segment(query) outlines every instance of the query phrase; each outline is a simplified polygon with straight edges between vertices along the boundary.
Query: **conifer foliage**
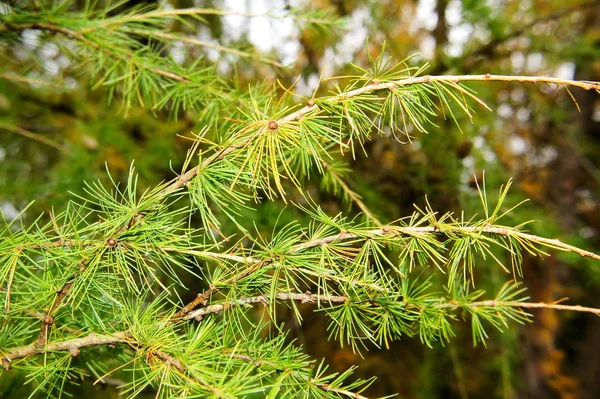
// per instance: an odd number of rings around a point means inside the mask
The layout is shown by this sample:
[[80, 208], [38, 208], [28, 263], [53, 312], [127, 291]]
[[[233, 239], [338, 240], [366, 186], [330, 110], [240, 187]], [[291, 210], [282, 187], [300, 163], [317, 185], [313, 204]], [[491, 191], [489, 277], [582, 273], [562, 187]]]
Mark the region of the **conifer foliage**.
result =
[[[400, 220], [382, 222], [345, 183], [350, 158], [366, 155], [365, 142], [382, 138], [410, 143], [445, 118], [460, 122], [489, 107], [468, 87], [471, 81], [545, 84], [557, 89], [600, 90], [600, 83], [544, 77], [485, 75], [428, 76], [427, 65], [414, 66], [410, 59], [397, 62], [386, 57], [384, 48], [365, 65], [357, 66], [354, 75], [322, 80], [311, 97], [302, 97], [282, 83], [244, 88], [218, 75], [216, 67], [204, 58], [182, 64], [166, 54], [176, 44], [215, 49], [245, 64], [280, 68], [277, 60], [237, 48], [199, 41], [195, 36], [170, 30], [173, 24], [203, 23], [207, 17], [227, 15], [225, 9], [133, 7], [89, 2], [82, 9], [67, 0], [39, 6], [39, 2], [12, 6], [0, 14], [0, 46], [18, 46], [25, 32], [34, 32], [57, 47], [111, 101], [121, 104], [124, 119], [133, 105], [153, 113], [168, 112], [173, 119], [187, 112], [199, 121], [185, 163], [172, 180], [141, 188], [132, 162], [128, 180], [107, 186], [95, 181], [86, 183], [85, 194], [74, 196], [60, 208], [32, 220], [28, 212], [0, 222], [0, 352], [3, 368], [1, 380], [22, 374], [32, 395], [63, 398], [82, 381], [118, 381], [124, 398], [150, 391], [160, 398], [256, 398], [363, 398], [371, 380], [355, 379], [352, 368], [341, 374], [330, 372], [324, 362], [308, 357], [297, 343], [286, 339], [286, 327], [276, 315], [283, 305], [292, 310], [301, 323], [301, 303], [327, 316], [330, 344], [347, 346], [358, 352], [389, 345], [402, 337], [416, 337], [428, 347], [451, 340], [457, 323], [470, 323], [474, 344], [486, 344], [491, 330], [531, 321], [529, 310], [541, 307], [600, 315], [600, 310], [576, 305], [530, 302], [520, 280], [523, 253], [547, 257], [550, 251], [568, 251], [600, 261], [598, 255], [551, 238], [528, 234], [526, 221], [511, 225], [505, 200], [511, 181], [491, 196], [480, 181], [481, 212], [476, 216], [441, 214], [427, 206]], [[279, 201], [297, 209], [309, 219], [278, 226], [269, 238], [263, 238], [242, 215], [264, 201]], [[262, 17], [288, 20], [322, 35], [335, 34], [344, 24], [330, 12], [305, 9], [269, 13]], [[360, 217], [328, 213], [308, 194], [307, 183], [317, 180], [327, 191], [354, 203], [363, 211]], [[497, 267], [505, 272], [506, 282], [497, 293], [480, 290], [475, 268]], [[15, 84], [53, 85], [4, 72], [0, 78]], [[225, 233], [224, 224], [235, 228], [236, 234]], [[268, 317], [259, 317], [256, 309], [263, 309]], [[192, 291], [196, 299], [184, 302]]]

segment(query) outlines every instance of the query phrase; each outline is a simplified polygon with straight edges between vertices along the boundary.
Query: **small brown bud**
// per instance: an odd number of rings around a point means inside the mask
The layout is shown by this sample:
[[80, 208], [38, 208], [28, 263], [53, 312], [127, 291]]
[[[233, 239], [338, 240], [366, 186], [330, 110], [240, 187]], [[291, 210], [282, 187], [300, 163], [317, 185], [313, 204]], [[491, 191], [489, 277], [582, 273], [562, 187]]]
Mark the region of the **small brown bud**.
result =
[[46, 316], [42, 319], [42, 323], [46, 325], [48, 325], [52, 324], [54, 319], [53, 318], [52, 316]]
[[107, 240], [107, 245], [112, 248], [113, 246], [114, 248], [117, 244], [117, 240], [113, 237], [112, 237]]
[[484, 75], [486, 79], [489, 79], [491, 77], [490, 73], [487, 73]]
[[277, 121], [273, 120], [270, 120], [268, 124], [268, 129], [272, 131], [273, 131], [277, 130], [279, 126], [278, 125]]
[[70, 348], [70, 350], [69, 350], [72, 356], [75, 357], [79, 355], [80, 353], [80, 352], [79, 348]]

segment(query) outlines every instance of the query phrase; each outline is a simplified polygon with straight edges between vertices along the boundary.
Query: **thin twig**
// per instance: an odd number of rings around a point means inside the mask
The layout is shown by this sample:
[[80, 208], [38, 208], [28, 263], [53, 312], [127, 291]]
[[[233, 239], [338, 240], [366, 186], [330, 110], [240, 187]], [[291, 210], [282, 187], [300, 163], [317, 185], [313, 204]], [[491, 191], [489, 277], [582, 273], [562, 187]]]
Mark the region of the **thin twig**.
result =
[[3, 79], [22, 83], [26, 83], [32, 85], [36, 85], [49, 87], [56, 88], [62, 88], [62, 86], [47, 80], [31, 79], [20, 75], [12, 74], [0, 73], [0, 79]]
[[[253, 297], [243, 298], [231, 302], [227, 302], [208, 306], [204, 308], [198, 309], [185, 315], [184, 320], [195, 319], [199, 321], [205, 316], [209, 314], [216, 314], [234, 307], [255, 304], [255, 303], [268, 304], [270, 298], [267, 296], [257, 296]], [[320, 302], [333, 303], [345, 303], [349, 298], [345, 296], [331, 296], [317, 295], [309, 293], [277, 293], [274, 298], [285, 301], [289, 300], [298, 301], [304, 304], [307, 303], [316, 303]]]
[[[222, 46], [218, 44], [208, 42], [185, 36], [178, 35], [160, 31], [153, 31], [124, 27], [126, 28], [121, 28], [121, 30], [135, 34], [151, 37], [160, 38], [173, 41], [180, 41], [180, 42], [194, 45], [208, 48], [246, 58], [257, 58], [261, 56], [259, 55], [228, 47]], [[272, 65], [279, 68], [284, 68], [283, 64], [268, 58], [260, 58], [260, 61], [266, 64]]]
[[[571, 80], [551, 77], [547, 76], [522, 76], [500, 75], [493, 75], [488, 73], [481, 75], [446, 75], [432, 76], [428, 75], [416, 77], [407, 78], [391, 82], [372, 84], [324, 99], [325, 102], [335, 102], [344, 100], [365, 94], [383, 90], [392, 90], [402, 87], [420, 84], [427, 84], [433, 82], [447, 82], [456, 83], [478, 81], [493, 81], [527, 83], [536, 83], [555, 84], [558, 86], [569, 86], [578, 87], [587, 90], [600, 90], [600, 82]], [[278, 124], [296, 120], [309, 113], [315, 111], [315, 106], [308, 106], [308, 105], [278, 120]]]
[[315, 385], [319, 386], [318, 387], [326, 391], [334, 392], [341, 395], [352, 398], [357, 399], [370, 399], [366, 397], [357, 393], [348, 390], [332, 387], [331, 385], [327, 384], [320, 383]]
[[[469, 307], [473, 308], [482, 307], [506, 307], [530, 309], [548, 309], [566, 311], [571, 311], [594, 314], [600, 316], [600, 308], [585, 307], [578, 305], [566, 305], [554, 303], [511, 301], [505, 301], [487, 300], [468, 303], [460, 303], [453, 301], [433, 304], [437, 308], [450, 308]], [[211, 314], [217, 314], [235, 307], [249, 305], [258, 303], [268, 306], [270, 297], [265, 295], [249, 297], [212, 305], [191, 312], [184, 317], [185, 320], [194, 319], [198, 321], [202, 320], [204, 316]], [[320, 295], [308, 293], [276, 293], [274, 297], [279, 300], [286, 301], [290, 300], [305, 303], [331, 304], [338, 303], [345, 303], [350, 301], [350, 297], [344, 296]], [[375, 303], [375, 300], [370, 301]]]
[[74, 278], [72, 278], [62, 286], [55, 297], [50, 309], [42, 320], [42, 324], [35, 345], [39, 347], [45, 347], [47, 344], [48, 338], [50, 335], [51, 329], [54, 322], [54, 315], [59, 308], [62, 302], [69, 292], [74, 283]]
[[161, 76], [184, 83], [189, 83], [192, 82], [188, 79], [180, 75], [167, 71], [162, 70], [157, 68], [152, 68], [151, 71]]
[[[304, 242], [291, 247], [288, 253], [295, 253], [303, 250], [337, 241], [341, 241], [349, 239], [374, 237], [379, 236], [405, 234], [403, 235], [454, 232], [469, 234], [474, 233], [485, 233], [517, 237], [552, 248], [568, 252], [573, 252], [583, 257], [600, 260], [600, 255], [563, 242], [558, 239], [551, 239], [523, 232], [514, 228], [489, 225], [481, 227], [471, 226], [453, 226], [447, 225], [443, 228], [436, 226], [421, 226], [423, 227], [385, 225], [377, 229], [365, 230], [358, 234], [346, 232]], [[226, 259], [237, 262], [243, 262], [251, 264], [261, 262], [261, 260], [250, 257], [239, 256], [234, 254], [218, 253], [207, 251], [185, 250], [167, 247], [161, 250], [168, 252], [179, 252], [202, 257]], [[30, 245], [25, 248], [32, 249], [67, 246], [90, 246], [100, 244], [98, 241], [59, 240], [48, 243]]]
[[506, 306], [511, 307], [515, 307], [527, 309], [549, 309], [565, 311], [570, 311], [588, 313], [594, 314], [600, 317], [600, 309], [597, 308], [585, 307], [578, 305], [565, 305], [553, 303], [534, 302], [505, 301], [498, 301], [490, 300], [488, 301], [480, 301], [471, 303], [465, 305], [472, 307], [502, 307]]
[[16, 24], [8, 22], [5, 22], [3, 26], [0, 28], [0, 32], [5, 31], [10, 31], [37, 30], [44, 30], [50, 32], [57, 33], [61, 33], [74, 39], [82, 41], [86, 40], [81, 34], [73, 30], [51, 23], [33, 22], [35, 23], [24, 23]]
[[30, 139], [36, 141], [54, 148], [62, 152], [67, 152], [67, 147], [64, 146], [55, 141], [37, 133], [35, 133], [17, 126], [7, 124], [0, 122], [0, 128], [17, 134]]

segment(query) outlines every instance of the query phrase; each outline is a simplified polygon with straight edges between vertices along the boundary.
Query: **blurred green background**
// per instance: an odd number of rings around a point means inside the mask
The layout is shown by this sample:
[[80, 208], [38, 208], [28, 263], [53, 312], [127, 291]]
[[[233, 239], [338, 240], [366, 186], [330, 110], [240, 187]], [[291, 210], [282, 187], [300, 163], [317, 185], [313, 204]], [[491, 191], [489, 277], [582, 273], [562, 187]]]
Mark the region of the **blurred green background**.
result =
[[[171, 56], [185, 64], [203, 56], [226, 79], [234, 77], [242, 88], [256, 82], [274, 83], [276, 78], [288, 86], [300, 75], [296, 91], [311, 94], [323, 69], [325, 77], [356, 73], [351, 64], [367, 66], [367, 49], [376, 56], [383, 46], [396, 62], [416, 53], [409, 64], [432, 63], [426, 74], [472, 74], [549, 75], [567, 79], [600, 80], [600, 4], [596, 1], [450, 0], [317, 0], [309, 3], [312, 8], [330, 8], [347, 21], [343, 32], [328, 36], [297, 28], [292, 22], [233, 16], [207, 18], [190, 25], [172, 26], [204, 40], [264, 54], [288, 66], [282, 69], [225, 55], [210, 49], [184, 46], [169, 49]], [[478, 108], [473, 122], [460, 118], [461, 132], [452, 121], [443, 121], [409, 145], [380, 137], [366, 144], [368, 158], [359, 153], [347, 182], [385, 222], [411, 214], [414, 203], [422, 207], [426, 195], [434, 210], [473, 214], [481, 210], [473, 176], [485, 177], [489, 192], [494, 192], [512, 176], [516, 183], [508, 202], [531, 199], [512, 214], [515, 224], [529, 220], [539, 221], [529, 227], [534, 234], [557, 238], [596, 252], [600, 251], [600, 95], [572, 89], [577, 106], [566, 90], [545, 86], [491, 83], [470, 85], [493, 111]], [[200, 130], [200, 112], [181, 112], [176, 119], [167, 113], [132, 107], [126, 115], [117, 97], [108, 105], [106, 91], [90, 89], [89, 74], [56, 46], [31, 30], [22, 32], [19, 45], [0, 44], [0, 208], [9, 220], [34, 200], [26, 215], [30, 218], [65, 206], [72, 193], [82, 193], [83, 181], [107, 180], [106, 167], [115, 180], [124, 181], [133, 160], [143, 188], [173, 177], [182, 164], [191, 142], [181, 137]], [[594, 316], [545, 310], [534, 311], [534, 323], [522, 327], [514, 325], [502, 334], [493, 330], [488, 346], [473, 348], [469, 326], [457, 324], [458, 335], [450, 344], [429, 349], [413, 338], [394, 343], [389, 350], [372, 349], [361, 356], [328, 340], [323, 318], [307, 309], [302, 327], [291, 314], [280, 313], [296, 339], [313, 358], [325, 357], [334, 371], [358, 365], [357, 376], [379, 378], [365, 394], [373, 397], [395, 393], [405, 398], [477, 398], [481, 397], [568, 398], [596, 398], [600, 393], [600, 319]], [[533, 301], [551, 302], [567, 297], [574, 303], [600, 308], [600, 266], [578, 256], [560, 254], [547, 258], [524, 257], [524, 280]], [[173, 7], [209, 7], [258, 13], [297, 7], [310, 2], [265, 0], [195, 1], [168, 1]], [[304, 217], [280, 202], [265, 202], [246, 216], [267, 237], [276, 223]], [[308, 183], [313, 198], [330, 212], [358, 213], [358, 209], [321, 190], [317, 181]], [[490, 267], [478, 281], [483, 289], [504, 283], [502, 272]], [[82, 386], [87, 397], [109, 397], [117, 394], [116, 388]], [[15, 81], [12, 74], [53, 82], [57, 87]], [[18, 2], [0, 2], [2, 11]], [[144, 2], [126, 3], [121, 10]], [[74, 1], [74, 10], [85, 2]]]

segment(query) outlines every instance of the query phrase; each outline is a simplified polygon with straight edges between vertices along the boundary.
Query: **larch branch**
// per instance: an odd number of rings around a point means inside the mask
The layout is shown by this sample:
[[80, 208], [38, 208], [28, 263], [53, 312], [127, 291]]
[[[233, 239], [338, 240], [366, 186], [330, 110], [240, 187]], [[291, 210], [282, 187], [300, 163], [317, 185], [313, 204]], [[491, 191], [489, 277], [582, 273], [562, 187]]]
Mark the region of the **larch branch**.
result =
[[[71, 351], [75, 353], [79, 349], [84, 347], [123, 343], [133, 344], [128, 332], [123, 331], [113, 333], [109, 335], [100, 335], [92, 333], [84, 337], [63, 341], [47, 343], [43, 348], [34, 344], [3, 350], [5, 367], [10, 365], [13, 360], [43, 353], [57, 351]], [[486, 300], [469, 303], [460, 303], [453, 301], [433, 303], [431, 306], [443, 308], [478, 307], [508, 307], [528, 309], [548, 309], [589, 313], [600, 316], [600, 309], [573, 305], [567, 305], [555, 303]], [[217, 314], [235, 307], [259, 303], [268, 305], [270, 297], [265, 295], [259, 295], [213, 305], [191, 312], [185, 316], [186, 320], [193, 319], [200, 320], [205, 316], [211, 314]], [[345, 303], [351, 300], [348, 296], [342, 296], [322, 295], [307, 293], [280, 292], [275, 295], [275, 299], [286, 301], [298, 301], [302, 303], [334, 304]], [[151, 351], [158, 357], [174, 366], [179, 370], [183, 366], [170, 355], [159, 351]], [[377, 303], [375, 298], [371, 303]]]
[[68, 351], [75, 352], [83, 347], [96, 346], [121, 343], [125, 342], [127, 336], [127, 332], [117, 332], [110, 335], [100, 335], [92, 333], [84, 337], [63, 341], [51, 342], [42, 347], [32, 344], [15, 348], [10, 348], [4, 351], [3, 359], [5, 368], [10, 366], [10, 362], [17, 359], [48, 352], [61, 351]]
[[[488, 73], [481, 75], [449, 75], [412, 77], [389, 82], [372, 84], [336, 95], [323, 98], [320, 102], [329, 103], [335, 103], [362, 95], [384, 90], [394, 90], [401, 87], [438, 82], [460, 83], [462, 82], [485, 81], [554, 84], [558, 86], [570, 86], [577, 87], [587, 90], [595, 90], [600, 91], [600, 82], [571, 80], [542, 76], [523, 76], [493, 75]], [[205, 167], [235, 150], [244, 146], [247, 142], [240, 142], [224, 148], [204, 160], [202, 164], [189, 170], [181, 175], [170, 185], [165, 189], [165, 193], [169, 193], [184, 187]], [[283, 117], [276, 121], [278, 125], [299, 120], [307, 114], [321, 110], [317, 102], [311, 101], [311, 103]]]
[[583, 257], [588, 257], [596, 260], [600, 260], [600, 255], [565, 243], [557, 239], [550, 239], [526, 233], [516, 229], [508, 227], [501, 227], [490, 225], [480, 227], [476, 226], [446, 226], [442, 228], [435, 226], [411, 227], [412, 226], [405, 227], [388, 225], [378, 229], [367, 230], [359, 234], [346, 232], [341, 233], [305, 242], [292, 247], [291, 252], [296, 252], [305, 249], [338, 241], [355, 238], [405, 234], [403, 235], [420, 234], [426, 234], [450, 232], [470, 234], [475, 233], [486, 233], [504, 236], [511, 236], [520, 238], [549, 247], [569, 252], [573, 252]]
[[[600, 261], [600, 255], [564, 243], [557, 239], [549, 239], [526, 233], [510, 227], [486, 226], [477, 227], [469, 226], [457, 226], [447, 225], [443, 229], [437, 226], [412, 227], [386, 226], [378, 229], [366, 230], [359, 233], [345, 232], [304, 242], [291, 247], [288, 253], [293, 254], [308, 249], [350, 239], [366, 239], [372, 237], [396, 236], [401, 235], [459, 233], [466, 234], [478, 234], [482, 233], [493, 234], [507, 237], [512, 236], [542, 245], [564, 251], [573, 252], [583, 257], [588, 257]], [[263, 266], [277, 264], [274, 260], [243, 256], [234, 254], [192, 250], [181, 250], [174, 248], [166, 248], [163, 250], [183, 253], [203, 258], [220, 259], [251, 265], [249, 268], [231, 277], [223, 284], [233, 284], [239, 280], [257, 271]], [[198, 306], [206, 303], [212, 294], [218, 290], [214, 285], [211, 288], [198, 296], [195, 300], [189, 303], [176, 314], [177, 319], [185, 316]], [[333, 281], [364, 286], [375, 291], [384, 292], [388, 289], [375, 284], [367, 283], [360, 281], [349, 281], [343, 277], [331, 274], [324, 273], [317, 275]], [[310, 269], [294, 269], [302, 272], [315, 275]]]
[[[216, 314], [234, 307], [236, 307], [258, 303], [263, 304], [268, 304], [270, 298], [267, 296], [256, 296], [254, 297], [242, 298], [234, 301], [211, 305], [204, 308], [198, 309], [185, 315], [184, 319], [188, 320], [191, 319], [201, 320], [205, 316], [209, 314]], [[304, 304], [309, 303], [325, 302], [326, 303], [345, 303], [350, 298], [343, 296], [333, 296], [317, 295], [309, 293], [278, 293], [274, 295], [276, 299], [284, 301], [290, 300], [294, 301], [298, 301]]]
[[[85, 44], [96, 50], [99, 50], [111, 56], [115, 56], [115, 54], [108, 51], [103, 47], [85, 37], [86, 29], [74, 30], [51, 23], [39, 23], [25, 23], [19, 24], [5, 23], [6, 28], [0, 28], [0, 31], [11, 30], [20, 31], [28, 29], [41, 30], [54, 33], [60, 33], [70, 38]], [[190, 80], [178, 74], [157, 68], [150, 68], [151, 71], [156, 74], [183, 83], [190, 83]]]

